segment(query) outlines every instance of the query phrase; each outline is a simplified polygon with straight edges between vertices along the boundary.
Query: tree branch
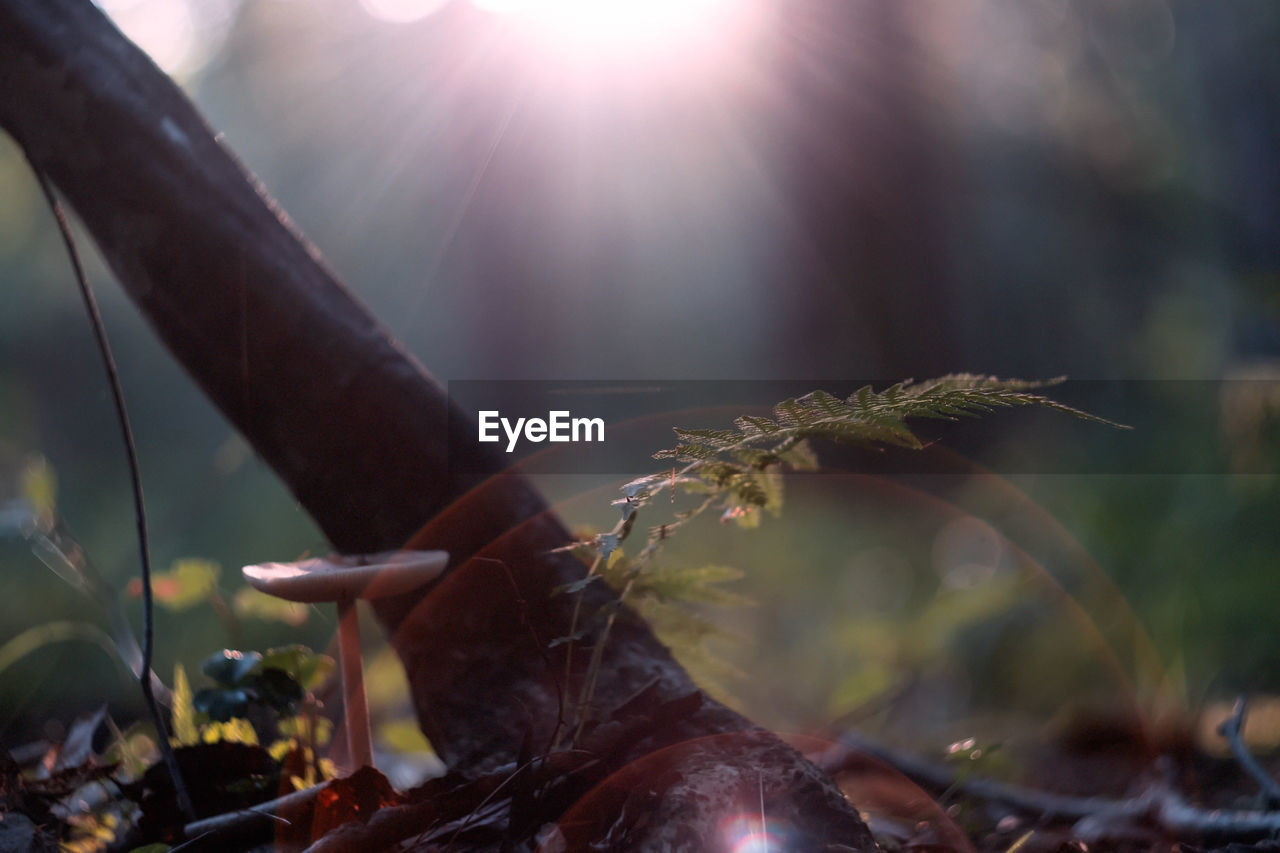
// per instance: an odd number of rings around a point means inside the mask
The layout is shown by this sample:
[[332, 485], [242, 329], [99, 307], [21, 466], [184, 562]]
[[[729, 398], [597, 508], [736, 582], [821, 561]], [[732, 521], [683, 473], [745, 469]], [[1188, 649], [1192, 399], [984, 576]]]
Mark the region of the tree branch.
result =
[[178, 360], [294, 491], [337, 548], [353, 554], [401, 544], [429, 517], [474, 483], [449, 478], [446, 433], [465, 427], [457, 412], [450, 412], [446, 394], [332, 275], [312, 248], [218, 140], [176, 85], [112, 26], [98, 9], [83, 0], [0, 3], [0, 122], [54, 182], [94, 236], [112, 269]]
[[839, 742], [814, 758], [816, 763], [829, 774], [836, 775], [859, 766], [866, 756], [882, 761], [925, 789], [936, 792], [951, 792], [1048, 821], [1072, 821], [1074, 836], [1088, 841], [1128, 836], [1136, 826], [1150, 825], [1176, 838], [1196, 839], [1208, 836], [1221, 840], [1251, 840], [1280, 832], [1280, 811], [1205, 809], [1188, 804], [1179, 794], [1162, 786], [1154, 786], [1139, 795], [1124, 800], [1097, 796], [1082, 797], [1054, 794], [982, 778], [961, 776], [946, 766], [890, 749], [851, 732], [842, 735]]
[[[406, 546], [449, 551], [454, 561], [442, 580], [418, 592], [377, 601], [376, 610], [406, 666], [421, 727], [451, 767], [474, 773], [517, 760], [523, 743], [550, 743], [565, 696], [581, 692], [586, 654], [565, 674], [564, 643], [551, 654], [537, 643], [568, 635], [574, 601], [556, 589], [585, 576], [585, 566], [568, 554], [554, 552], [570, 538], [529, 485], [490, 454], [450, 466], [448, 447], [476, 446], [468, 419], [337, 280], [217, 139], [178, 88], [87, 0], [0, 0], [0, 121], [79, 214], [117, 277], [180, 363], [283, 480], [340, 552], [369, 553]], [[830, 780], [793, 750], [709, 698], [692, 713], [634, 742], [612, 759], [619, 768], [646, 760], [662, 777], [646, 781], [653, 821], [628, 834], [630, 849], [699, 849], [720, 843], [719, 826], [741, 794], [789, 818], [806, 839], [873, 848], [867, 829]], [[603, 722], [641, 691], [651, 691], [656, 714], [697, 689], [643, 621], [621, 607], [599, 664], [591, 712]], [[582, 592], [583, 616], [617, 608], [616, 596], [601, 583]], [[600, 640], [600, 621], [589, 621], [582, 644]]]
[[1265, 806], [1274, 806], [1280, 803], [1280, 785], [1253, 756], [1244, 740], [1243, 731], [1247, 708], [1247, 698], [1242, 695], [1236, 701], [1232, 715], [1220, 725], [1219, 732], [1229, 743], [1233, 756], [1244, 771], [1258, 783]]

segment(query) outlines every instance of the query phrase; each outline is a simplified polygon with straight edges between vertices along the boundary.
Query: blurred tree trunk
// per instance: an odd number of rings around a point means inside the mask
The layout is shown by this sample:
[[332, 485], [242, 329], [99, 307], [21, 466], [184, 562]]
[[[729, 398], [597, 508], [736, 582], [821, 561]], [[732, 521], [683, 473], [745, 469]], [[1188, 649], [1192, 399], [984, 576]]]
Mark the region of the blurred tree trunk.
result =
[[772, 157], [795, 218], [787, 243], [785, 265], [801, 311], [792, 331], [796, 347], [815, 339], [828, 343], [813, 370], [867, 378], [893, 379], [944, 374], [961, 362], [951, 305], [953, 288], [947, 227], [953, 188], [947, 156], [954, 147], [937, 119], [944, 86], [918, 31], [918, 16], [930, 14], [928, 3], [888, 3], [877, 0], [797, 0], [788, 4], [773, 41], [776, 87], [760, 108], [777, 117]]
[[[449, 451], [476, 446], [465, 414], [451, 407], [443, 389], [382, 330], [219, 142], [178, 88], [115, 29], [89, 0], [0, 0], [0, 121], [81, 217], [115, 274], [176, 358], [287, 484], [340, 552], [354, 553], [412, 546], [447, 549], [453, 557], [446, 578], [428, 589], [378, 602], [377, 611], [406, 667], [421, 725], [450, 768], [469, 774], [509, 763], [551, 741], [581, 685], [587, 654], [579, 654], [566, 682], [565, 645], [550, 642], [569, 633], [573, 599], [554, 590], [586, 574], [579, 560], [552, 551], [570, 537], [522, 477], [503, 473], [497, 458], [449, 459]], [[609, 744], [611, 768], [646, 769], [601, 812], [582, 816], [583, 841], [605, 837], [619, 850], [713, 849], [726, 817], [765, 810], [770, 825], [790, 824], [797, 848], [821, 850], [828, 842], [865, 850], [874, 847], [867, 829], [833, 783], [793, 750], [700, 692], [643, 621], [623, 608], [606, 648], [593, 703], [595, 720], [608, 723], [620, 709], [658, 716]], [[617, 605], [613, 593], [600, 583], [585, 590], [582, 649], [600, 638], [594, 613]]]

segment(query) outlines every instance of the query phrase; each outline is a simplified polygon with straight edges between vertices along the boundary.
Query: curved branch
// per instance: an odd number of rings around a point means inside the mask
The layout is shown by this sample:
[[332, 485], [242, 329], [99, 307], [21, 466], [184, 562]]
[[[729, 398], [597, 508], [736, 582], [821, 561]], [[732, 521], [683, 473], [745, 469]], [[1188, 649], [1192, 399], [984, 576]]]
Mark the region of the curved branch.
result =
[[9, 0], [0, 5], [0, 124], [21, 143], [39, 169], [47, 173], [90, 230], [109, 265], [178, 360], [289, 486], [339, 550], [355, 553], [401, 545], [429, 517], [473, 484], [449, 476], [446, 434], [466, 424], [448, 405], [447, 395], [333, 276], [312, 248], [212, 132], [180, 89], [85, 0]]
[[[0, 0], [0, 125], [12, 134], [82, 218], [114, 273], [181, 364], [294, 493], [340, 552], [376, 552], [405, 546], [450, 551], [451, 569], [432, 587], [376, 602], [376, 609], [406, 667], [421, 725], [442, 758], [454, 767], [475, 772], [516, 760], [523, 742], [548, 743], [560, 722], [561, 690], [577, 695], [585, 675], [581, 664], [560, 680], [566, 661], [537, 643], [568, 635], [574, 603], [557, 589], [584, 576], [585, 566], [559, 549], [570, 537], [522, 476], [501, 473], [501, 461], [463, 439], [473, 428], [440, 387], [348, 292], [220, 142], [175, 84], [115, 29], [89, 0]], [[673, 744], [736, 732], [742, 737], [662, 764], [673, 793], [661, 799], [677, 827], [652, 826], [632, 838], [632, 849], [660, 849], [664, 831], [713, 838], [723, 814], [710, 808], [692, 783], [714, 781], [721, 805], [738, 789], [766, 793], [822, 839], [871, 848], [870, 833], [831, 781], [794, 751], [709, 698], [688, 718], [663, 726], [616, 758], [620, 766]], [[599, 681], [593, 694], [596, 717], [603, 720], [643, 690], [652, 691], [655, 708], [666, 707], [697, 688], [643, 621], [622, 607], [599, 663]], [[617, 607], [617, 597], [600, 583], [583, 592], [584, 614]], [[450, 464], [448, 448], [471, 445], [479, 458]]]

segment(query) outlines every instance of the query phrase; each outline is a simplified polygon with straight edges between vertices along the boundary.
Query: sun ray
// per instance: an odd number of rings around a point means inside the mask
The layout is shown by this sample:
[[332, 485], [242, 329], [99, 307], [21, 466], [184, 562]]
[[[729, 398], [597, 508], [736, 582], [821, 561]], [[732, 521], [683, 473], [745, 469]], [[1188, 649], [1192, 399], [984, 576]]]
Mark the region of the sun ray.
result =
[[544, 46], [562, 55], [589, 55], [610, 57], [693, 46], [707, 39], [714, 39], [732, 25], [745, 3], [734, 0], [471, 0], [477, 8], [506, 18]]

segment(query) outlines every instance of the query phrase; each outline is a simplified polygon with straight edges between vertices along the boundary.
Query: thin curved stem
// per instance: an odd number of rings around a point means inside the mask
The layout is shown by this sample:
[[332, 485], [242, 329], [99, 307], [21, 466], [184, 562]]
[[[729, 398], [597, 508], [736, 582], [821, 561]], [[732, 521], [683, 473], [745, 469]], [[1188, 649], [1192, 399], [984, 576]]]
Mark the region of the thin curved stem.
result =
[[28, 160], [59, 228], [105, 369], [124, 445], [132, 491], [140, 562], [143, 605], [143, 645], [139, 681], [147, 708], [157, 731], [158, 745], [173, 782], [178, 805], [189, 821], [196, 819], [194, 809], [179, 769], [150, 679], [154, 650], [154, 607], [146, 516], [136, 448], [118, 372], [95, 297], [89, 283], [64, 212], [47, 177], [28, 156]]

